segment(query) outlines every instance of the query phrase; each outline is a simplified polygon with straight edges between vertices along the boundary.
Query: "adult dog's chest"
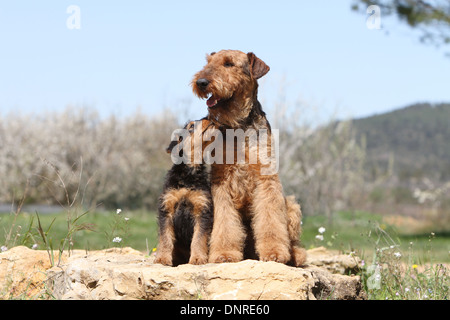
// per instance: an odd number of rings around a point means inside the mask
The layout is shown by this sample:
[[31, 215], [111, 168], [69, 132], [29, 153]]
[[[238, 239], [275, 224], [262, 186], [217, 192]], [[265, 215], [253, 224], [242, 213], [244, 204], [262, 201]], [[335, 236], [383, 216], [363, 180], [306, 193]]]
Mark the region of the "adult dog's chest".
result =
[[255, 170], [254, 165], [244, 164], [229, 165], [227, 164], [217, 164], [212, 166], [211, 174], [213, 186], [219, 186], [225, 190], [231, 198], [234, 203], [235, 208], [239, 210], [250, 205], [253, 194], [256, 187]]

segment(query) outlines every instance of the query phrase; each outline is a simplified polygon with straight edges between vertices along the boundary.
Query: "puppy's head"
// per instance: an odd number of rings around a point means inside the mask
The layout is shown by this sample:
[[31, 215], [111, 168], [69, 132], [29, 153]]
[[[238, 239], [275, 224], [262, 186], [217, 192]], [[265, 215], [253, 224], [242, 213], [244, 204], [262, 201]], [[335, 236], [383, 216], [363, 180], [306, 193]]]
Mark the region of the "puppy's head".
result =
[[187, 122], [183, 129], [177, 129], [172, 134], [172, 140], [166, 149], [166, 152], [172, 154], [172, 160], [177, 164], [181, 163], [179, 159], [183, 162], [193, 166], [198, 165], [203, 163], [203, 151], [206, 145], [203, 142], [203, 134], [211, 127], [212, 123], [205, 118], [200, 120], [192, 121]]

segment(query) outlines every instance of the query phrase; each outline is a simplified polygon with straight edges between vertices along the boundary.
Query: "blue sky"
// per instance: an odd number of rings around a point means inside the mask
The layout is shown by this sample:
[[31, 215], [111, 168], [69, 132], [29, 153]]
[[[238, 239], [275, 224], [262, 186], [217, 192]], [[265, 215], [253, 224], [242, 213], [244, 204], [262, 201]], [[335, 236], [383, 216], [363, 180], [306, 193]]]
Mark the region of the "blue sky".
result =
[[[149, 115], [157, 114], [167, 107], [190, 118], [199, 118], [206, 114], [206, 103], [193, 96], [189, 84], [192, 77], [205, 63], [205, 54], [222, 49], [238, 49], [245, 52], [252, 51], [271, 67], [271, 71], [261, 80], [260, 97], [266, 110], [273, 110], [281, 91], [292, 108], [304, 108], [308, 105], [314, 105], [322, 117], [326, 118], [337, 110], [340, 117], [360, 117], [383, 112], [417, 102], [450, 102], [450, 58], [444, 57], [444, 50], [421, 44], [413, 32], [393, 19], [382, 17], [382, 30], [369, 30], [366, 25], [367, 16], [350, 11], [351, 0], [279, 1], [197, 1], [94, 1], [90, 0], [52, 1], [0, 1], [0, 115], [9, 112], [38, 113], [64, 109], [67, 105], [94, 107], [103, 115], [125, 116], [139, 109]], [[80, 7], [80, 29], [68, 30], [66, 22], [70, 15], [65, 11], [70, 4]]]

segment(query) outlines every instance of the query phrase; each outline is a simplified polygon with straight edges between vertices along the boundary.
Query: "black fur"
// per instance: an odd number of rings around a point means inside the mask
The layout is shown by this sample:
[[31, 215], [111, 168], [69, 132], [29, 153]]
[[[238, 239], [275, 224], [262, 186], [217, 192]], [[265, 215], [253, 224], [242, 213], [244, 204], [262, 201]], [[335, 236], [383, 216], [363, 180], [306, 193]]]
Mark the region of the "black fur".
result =
[[[169, 190], [186, 188], [191, 190], [202, 191], [204, 195], [209, 199], [210, 206], [201, 212], [200, 225], [200, 230], [210, 235], [213, 223], [213, 210], [210, 177], [205, 165], [194, 166], [183, 163], [179, 164], [174, 164], [168, 172], [166, 176], [162, 194], [159, 200], [158, 215], [158, 220], [160, 235], [162, 230], [165, 226], [169, 217], [162, 204], [162, 200], [164, 196]], [[174, 266], [187, 263], [190, 257], [190, 247], [193, 235], [194, 228], [193, 205], [189, 198], [184, 197], [177, 203], [173, 219], [173, 224], [175, 235], [175, 241], [172, 259]], [[178, 143], [171, 142], [167, 150], [169, 153]]]

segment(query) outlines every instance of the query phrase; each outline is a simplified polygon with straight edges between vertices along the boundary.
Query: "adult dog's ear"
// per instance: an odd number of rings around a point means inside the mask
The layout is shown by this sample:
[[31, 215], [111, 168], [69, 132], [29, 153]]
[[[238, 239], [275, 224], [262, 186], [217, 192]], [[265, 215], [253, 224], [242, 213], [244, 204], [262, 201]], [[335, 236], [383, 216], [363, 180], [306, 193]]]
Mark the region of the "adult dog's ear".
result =
[[215, 53], [216, 55], [216, 52], [211, 52], [211, 53], [206, 55], [206, 59], [208, 63], [210, 62], [211, 58]]
[[252, 76], [256, 79], [258, 79], [262, 77], [269, 72], [270, 68], [267, 64], [256, 56], [253, 52], [248, 52], [250, 53], [247, 53], [248, 58]]

